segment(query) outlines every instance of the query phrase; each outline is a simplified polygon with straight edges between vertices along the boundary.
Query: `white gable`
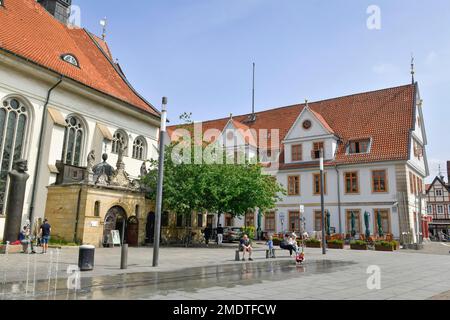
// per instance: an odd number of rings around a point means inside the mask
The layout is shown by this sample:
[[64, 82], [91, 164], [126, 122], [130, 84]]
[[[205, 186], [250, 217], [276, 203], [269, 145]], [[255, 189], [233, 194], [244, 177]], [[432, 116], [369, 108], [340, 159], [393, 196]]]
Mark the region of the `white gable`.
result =
[[[285, 141], [312, 137], [310, 138], [325, 136], [332, 134], [327, 128], [325, 128], [313, 112], [306, 106], [292, 126], [285, 138]], [[306, 121], [310, 121], [311, 125], [310, 129], [304, 129], [304, 124]]]

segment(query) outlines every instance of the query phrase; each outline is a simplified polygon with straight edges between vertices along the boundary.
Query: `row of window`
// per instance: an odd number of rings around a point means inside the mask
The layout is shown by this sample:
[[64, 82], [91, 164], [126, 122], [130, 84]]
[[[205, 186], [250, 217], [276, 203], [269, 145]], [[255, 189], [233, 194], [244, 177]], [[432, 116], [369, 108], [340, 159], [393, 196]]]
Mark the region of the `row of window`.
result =
[[[428, 214], [440, 215], [444, 215], [445, 213], [445, 205], [435, 205], [435, 210], [433, 210], [433, 205], [428, 205], [427, 212], [428, 210]], [[448, 205], [448, 209], [447, 214], [448, 216], [450, 213], [450, 205]]]
[[[0, 105], [0, 214], [4, 212], [6, 186], [7, 176], [15, 161], [24, 157], [25, 143], [30, 121], [30, 112], [27, 106], [18, 98], [11, 97], [2, 101]], [[80, 117], [76, 116], [69, 116], [66, 120], [66, 124], [62, 157], [62, 161], [67, 164], [76, 166], [80, 166], [84, 141], [86, 133], [86, 127]], [[132, 158], [139, 160], [146, 160], [147, 147], [146, 140], [142, 137], [137, 137], [133, 144]], [[120, 145], [128, 147], [128, 136], [123, 130], [119, 130], [114, 134], [113, 145], [113, 153], [117, 153]]]
[[[81, 161], [83, 141], [86, 129], [81, 119], [77, 116], [71, 116], [66, 119], [66, 125], [62, 158], [62, 161], [66, 164], [77, 166], [81, 166]], [[125, 131], [119, 129], [114, 133], [112, 144], [112, 153], [118, 153], [120, 148], [128, 149], [128, 136]], [[146, 140], [142, 137], [138, 137], [133, 141], [132, 159], [145, 160], [146, 156]]]
[[[291, 158], [293, 162], [303, 161], [303, 145], [301, 144], [291, 145]], [[320, 152], [322, 149], [325, 155], [325, 153], [324, 142], [314, 142], [311, 154], [311, 158], [314, 159], [319, 159], [320, 157]]]
[[434, 194], [436, 197], [440, 197], [444, 196], [443, 189], [434, 189]]
[[[357, 234], [364, 234], [363, 217], [362, 211], [358, 209], [351, 209], [346, 211], [346, 227], [345, 232], [350, 234], [352, 230], [351, 221], [352, 223], [352, 214], [355, 218], [355, 230]], [[392, 232], [391, 226], [390, 213], [389, 209], [374, 209], [374, 220], [372, 223], [375, 229], [375, 233], [378, 233], [378, 216], [381, 216], [381, 225], [384, 233], [388, 234]], [[289, 213], [287, 226], [282, 226], [282, 228], [286, 227], [291, 231], [300, 232], [300, 213], [297, 211], [290, 211]], [[264, 215], [265, 219], [264, 230], [266, 232], [277, 232], [277, 221], [275, 212], [271, 212]], [[314, 231], [322, 231], [322, 215], [321, 211], [314, 211]], [[327, 216], [325, 216], [325, 221], [327, 224]], [[248, 225], [255, 225], [253, 224], [245, 224]]]
[[[350, 141], [347, 146], [347, 154], [361, 154], [368, 153], [370, 149], [371, 139], [364, 139], [358, 140]], [[303, 161], [303, 144], [296, 144], [291, 146], [291, 156], [292, 162], [296, 162]], [[320, 150], [323, 150], [324, 154], [325, 154], [324, 142], [313, 142], [311, 157], [313, 159], [320, 159]]]
[[410, 193], [413, 194], [417, 195], [419, 194], [423, 194], [424, 189], [423, 184], [424, 186], [423, 180], [411, 172], [409, 173], [410, 183]]
[[[384, 193], [388, 192], [388, 183], [387, 170], [372, 170], [372, 193]], [[359, 194], [360, 190], [359, 183], [359, 172], [355, 171], [356, 172], [344, 172], [344, 190], [345, 194]], [[289, 175], [288, 178], [288, 196], [301, 196], [300, 184], [301, 186], [301, 179], [300, 175]], [[320, 195], [321, 191], [321, 180], [320, 173], [314, 173], [313, 176], [313, 195]], [[327, 175], [328, 174], [324, 173], [324, 193], [327, 194]]]

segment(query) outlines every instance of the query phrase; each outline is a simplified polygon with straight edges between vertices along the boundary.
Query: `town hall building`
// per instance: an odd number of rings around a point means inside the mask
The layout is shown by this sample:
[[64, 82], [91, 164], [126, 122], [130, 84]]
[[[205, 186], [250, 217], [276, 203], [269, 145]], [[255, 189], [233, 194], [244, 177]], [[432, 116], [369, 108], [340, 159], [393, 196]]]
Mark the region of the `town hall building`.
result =
[[[337, 98], [272, 109], [255, 113], [209, 121], [196, 124], [206, 134], [212, 129], [221, 134], [216, 139], [228, 150], [233, 147], [245, 153], [248, 160], [256, 156], [265, 167], [266, 173], [274, 176], [288, 192], [271, 212], [252, 212], [241, 218], [234, 218], [230, 213], [222, 213], [219, 222], [212, 212], [208, 217], [209, 224], [220, 223], [225, 226], [254, 227], [270, 234], [292, 231], [302, 231], [302, 220], [308, 233], [313, 234], [322, 230], [321, 221], [319, 151], [324, 149], [325, 173], [324, 180], [325, 208], [330, 217], [330, 225], [333, 233], [347, 235], [351, 234], [351, 221], [352, 213], [356, 218], [356, 233], [365, 234], [364, 214], [370, 213], [370, 234], [377, 235], [380, 220], [384, 234], [389, 234], [405, 243], [415, 243], [422, 233], [422, 220], [428, 217], [423, 195], [425, 191], [425, 179], [429, 174], [426, 151], [427, 140], [418, 83], [351, 95]], [[171, 126], [168, 132], [178, 140], [177, 126]]]

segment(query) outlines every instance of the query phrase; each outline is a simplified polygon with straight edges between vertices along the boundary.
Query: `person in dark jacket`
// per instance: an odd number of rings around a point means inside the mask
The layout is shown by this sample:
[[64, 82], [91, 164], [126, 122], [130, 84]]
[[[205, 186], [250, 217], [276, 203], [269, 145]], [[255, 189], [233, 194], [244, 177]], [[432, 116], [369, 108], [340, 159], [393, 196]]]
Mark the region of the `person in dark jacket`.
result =
[[209, 244], [209, 239], [210, 241], [212, 231], [210, 227], [209, 226], [205, 228], [204, 233], [205, 242], [208, 247]]

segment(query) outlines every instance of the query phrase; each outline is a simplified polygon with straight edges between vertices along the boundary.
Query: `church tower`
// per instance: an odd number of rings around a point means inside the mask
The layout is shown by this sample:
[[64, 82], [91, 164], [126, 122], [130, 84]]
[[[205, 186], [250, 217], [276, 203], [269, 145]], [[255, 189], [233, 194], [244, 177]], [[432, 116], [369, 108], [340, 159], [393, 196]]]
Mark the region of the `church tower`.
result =
[[63, 23], [67, 25], [70, 14], [70, 8], [72, 0], [38, 0], [39, 3], [51, 14], [57, 19]]

